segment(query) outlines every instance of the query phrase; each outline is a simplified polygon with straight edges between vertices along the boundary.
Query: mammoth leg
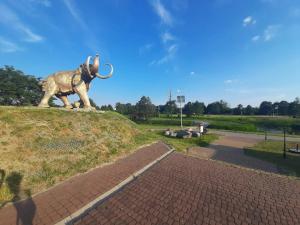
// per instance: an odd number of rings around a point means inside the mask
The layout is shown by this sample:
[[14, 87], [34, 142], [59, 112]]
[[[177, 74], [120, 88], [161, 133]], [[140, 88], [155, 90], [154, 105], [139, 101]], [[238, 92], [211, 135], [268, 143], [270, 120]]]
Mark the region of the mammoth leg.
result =
[[69, 101], [68, 100], [67, 96], [56, 96], [64, 103], [64, 107], [69, 109], [73, 108], [72, 107]]
[[87, 88], [85, 84], [83, 82], [82, 84], [76, 87], [76, 93], [78, 94], [84, 105], [84, 108], [91, 108], [91, 107], [88, 95], [87, 94]]
[[89, 98], [86, 91], [82, 91], [78, 92], [78, 94], [84, 105], [84, 108], [91, 108], [91, 107], [90, 103]]
[[50, 107], [48, 104], [50, 98], [55, 94], [54, 91], [52, 92], [45, 92], [45, 93], [39, 105], [37, 106], [42, 107]]

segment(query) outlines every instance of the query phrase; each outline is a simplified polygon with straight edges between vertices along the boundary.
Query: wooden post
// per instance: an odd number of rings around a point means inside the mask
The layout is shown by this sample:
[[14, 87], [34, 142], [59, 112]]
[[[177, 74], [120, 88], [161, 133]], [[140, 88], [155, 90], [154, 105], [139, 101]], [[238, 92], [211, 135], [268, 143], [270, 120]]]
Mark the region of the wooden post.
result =
[[265, 129], [265, 141], [267, 141], [267, 131]]

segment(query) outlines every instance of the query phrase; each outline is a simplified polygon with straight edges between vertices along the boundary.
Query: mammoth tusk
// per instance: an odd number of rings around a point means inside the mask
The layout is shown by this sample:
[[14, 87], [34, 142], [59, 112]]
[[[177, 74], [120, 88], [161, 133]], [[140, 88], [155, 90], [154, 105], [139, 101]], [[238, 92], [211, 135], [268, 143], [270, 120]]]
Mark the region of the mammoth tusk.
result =
[[112, 64], [108, 63], [104, 64], [107, 65], [110, 67], [110, 73], [109, 74], [105, 76], [101, 75], [97, 72], [98, 73], [95, 73], [96, 76], [102, 79], [106, 79], [111, 77], [113, 74], [113, 68]]
[[91, 72], [89, 66], [89, 64], [91, 56], [88, 56], [87, 60], [86, 61], [86, 68], [90, 77], [92, 77]]

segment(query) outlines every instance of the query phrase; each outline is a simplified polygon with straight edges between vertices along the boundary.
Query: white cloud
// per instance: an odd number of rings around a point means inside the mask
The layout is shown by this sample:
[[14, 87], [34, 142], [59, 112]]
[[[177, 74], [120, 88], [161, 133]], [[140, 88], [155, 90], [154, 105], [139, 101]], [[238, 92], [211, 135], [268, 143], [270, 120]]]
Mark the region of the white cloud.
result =
[[167, 48], [167, 52], [165, 56], [156, 62], [158, 63], [156, 64], [160, 65], [170, 61], [172, 59], [173, 59], [177, 52], [179, 47], [177, 44], [174, 44], [172, 45]]
[[64, 0], [64, 2], [68, 10], [73, 17], [78, 23], [82, 28], [87, 30], [88, 28], [88, 27], [85, 22], [82, 18], [75, 4], [74, 5], [72, 0]]
[[269, 25], [265, 30], [263, 36], [264, 41], [266, 42], [270, 41], [276, 37], [280, 28], [280, 25]]
[[7, 40], [5, 38], [1, 37], [0, 38], [0, 52], [5, 53], [11, 53], [21, 50], [21, 49], [17, 44]]
[[176, 37], [169, 32], [164, 32], [161, 36], [162, 41], [165, 43], [169, 42], [167, 41], [172, 41], [176, 40]]
[[243, 21], [243, 26], [246, 27], [251, 25], [255, 25], [257, 21], [253, 18], [253, 17], [250, 16], [246, 17]]
[[159, 16], [162, 23], [169, 26], [172, 26], [173, 22], [173, 18], [171, 14], [165, 7], [161, 2], [160, 0], [152, 0], [151, 3], [156, 14]]
[[10, 28], [15, 30], [18, 32], [23, 34], [24, 35], [23, 40], [29, 42], [39, 42], [43, 40], [44, 39], [42, 36], [35, 33], [25, 24], [21, 21], [17, 14], [12, 11], [11, 9], [6, 6], [2, 4], [2, 6], [0, 3], [0, 13], [1, 11], [0, 18], [0, 23], [2, 23]]
[[90, 49], [95, 52], [98, 52], [101, 48], [103, 51], [104, 47], [102, 45], [100, 48], [99, 42], [99, 37], [96, 37], [93, 32], [83, 18], [80, 11], [77, 6], [76, 3], [76, 1], [72, 0], [63, 0], [64, 3], [67, 9], [71, 15], [77, 23], [82, 30], [84, 31], [82, 35], [85, 37], [86, 41], [85, 40], [85, 45]]
[[259, 41], [261, 39], [260, 35], [257, 35], [252, 37], [252, 41], [255, 42]]
[[229, 80], [225, 80], [224, 83], [228, 85], [236, 83], [240, 82], [239, 81], [238, 79], [227, 79]]

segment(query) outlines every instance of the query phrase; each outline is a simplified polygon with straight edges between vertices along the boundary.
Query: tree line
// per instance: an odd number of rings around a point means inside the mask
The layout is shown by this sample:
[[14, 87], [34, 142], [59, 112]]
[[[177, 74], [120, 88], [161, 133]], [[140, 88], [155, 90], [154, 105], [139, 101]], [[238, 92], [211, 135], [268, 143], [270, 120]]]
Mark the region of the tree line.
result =
[[[188, 102], [184, 105], [182, 109], [183, 113], [188, 117], [200, 115], [262, 115], [290, 116], [294, 116], [295, 117], [300, 116], [300, 99], [296, 98], [294, 101], [290, 102], [285, 101], [277, 102], [263, 101], [258, 107], [254, 107], [250, 105], [244, 107], [241, 103], [232, 109], [227, 102], [222, 100], [213, 102], [206, 105], [202, 102], [197, 101], [193, 102]], [[138, 104], [146, 104], [149, 111], [145, 117], [155, 116], [159, 114], [165, 114], [169, 116], [181, 113], [179, 108], [174, 100], [168, 101], [164, 105], [160, 105], [156, 106], [152, 104], [149, 97], [142, 97]], [[131, 115], [137, 112], [136, 110], [136, 106], [129, 103], [124, 104], [120, 103], [117, 103], [115, 108], [117, 112], [126, 115]]]
[[[193, 116], [214, 114], [219, 115], [270, 115], [293, 116], [295, 117], [300, 116], [300, 99], [298, 98], [291, 102], [284, 101], [278, 102], [263, 101], [258, 108], [250, 105], [244, 106], [240, 104], [233, 108], [230, 107], [228, 103], [222, 100], [211, 103], [206, 105], [202, 102], [197, 101], [193, 102], [188, 102], [184, 105], [182, 110], [185, 115], [189, 117]], [[27, 75], [11, 66], [4, 66], [4, 68], [0, 68], [0, 105], [26, 106], [27, 105], [37, 105], [42, 97], [43, 93], [40, 85], [39, 84], [40, 78], [31, 75]], [[92, 106], [99, 110], [112, 111], [116, 111], [122, 114], [127, 115], [134, 119], [146, 119], [150, 117], [154, 117], [160, 114], [165, 114], [169, 116], [180, 113], [180, 110], [177, 105], [175, 100], [169, 100], [163, 105], [155, 106], [151, 101], [150, 97], [143, 96], [136, 104], [116, 102], [115, 108], [111, 105], [104, 105], [100, 107], [91, 99], [90, 100]], [[51, 107], [59, 106], [54, 103], [54, 97], [48, 102]]]

